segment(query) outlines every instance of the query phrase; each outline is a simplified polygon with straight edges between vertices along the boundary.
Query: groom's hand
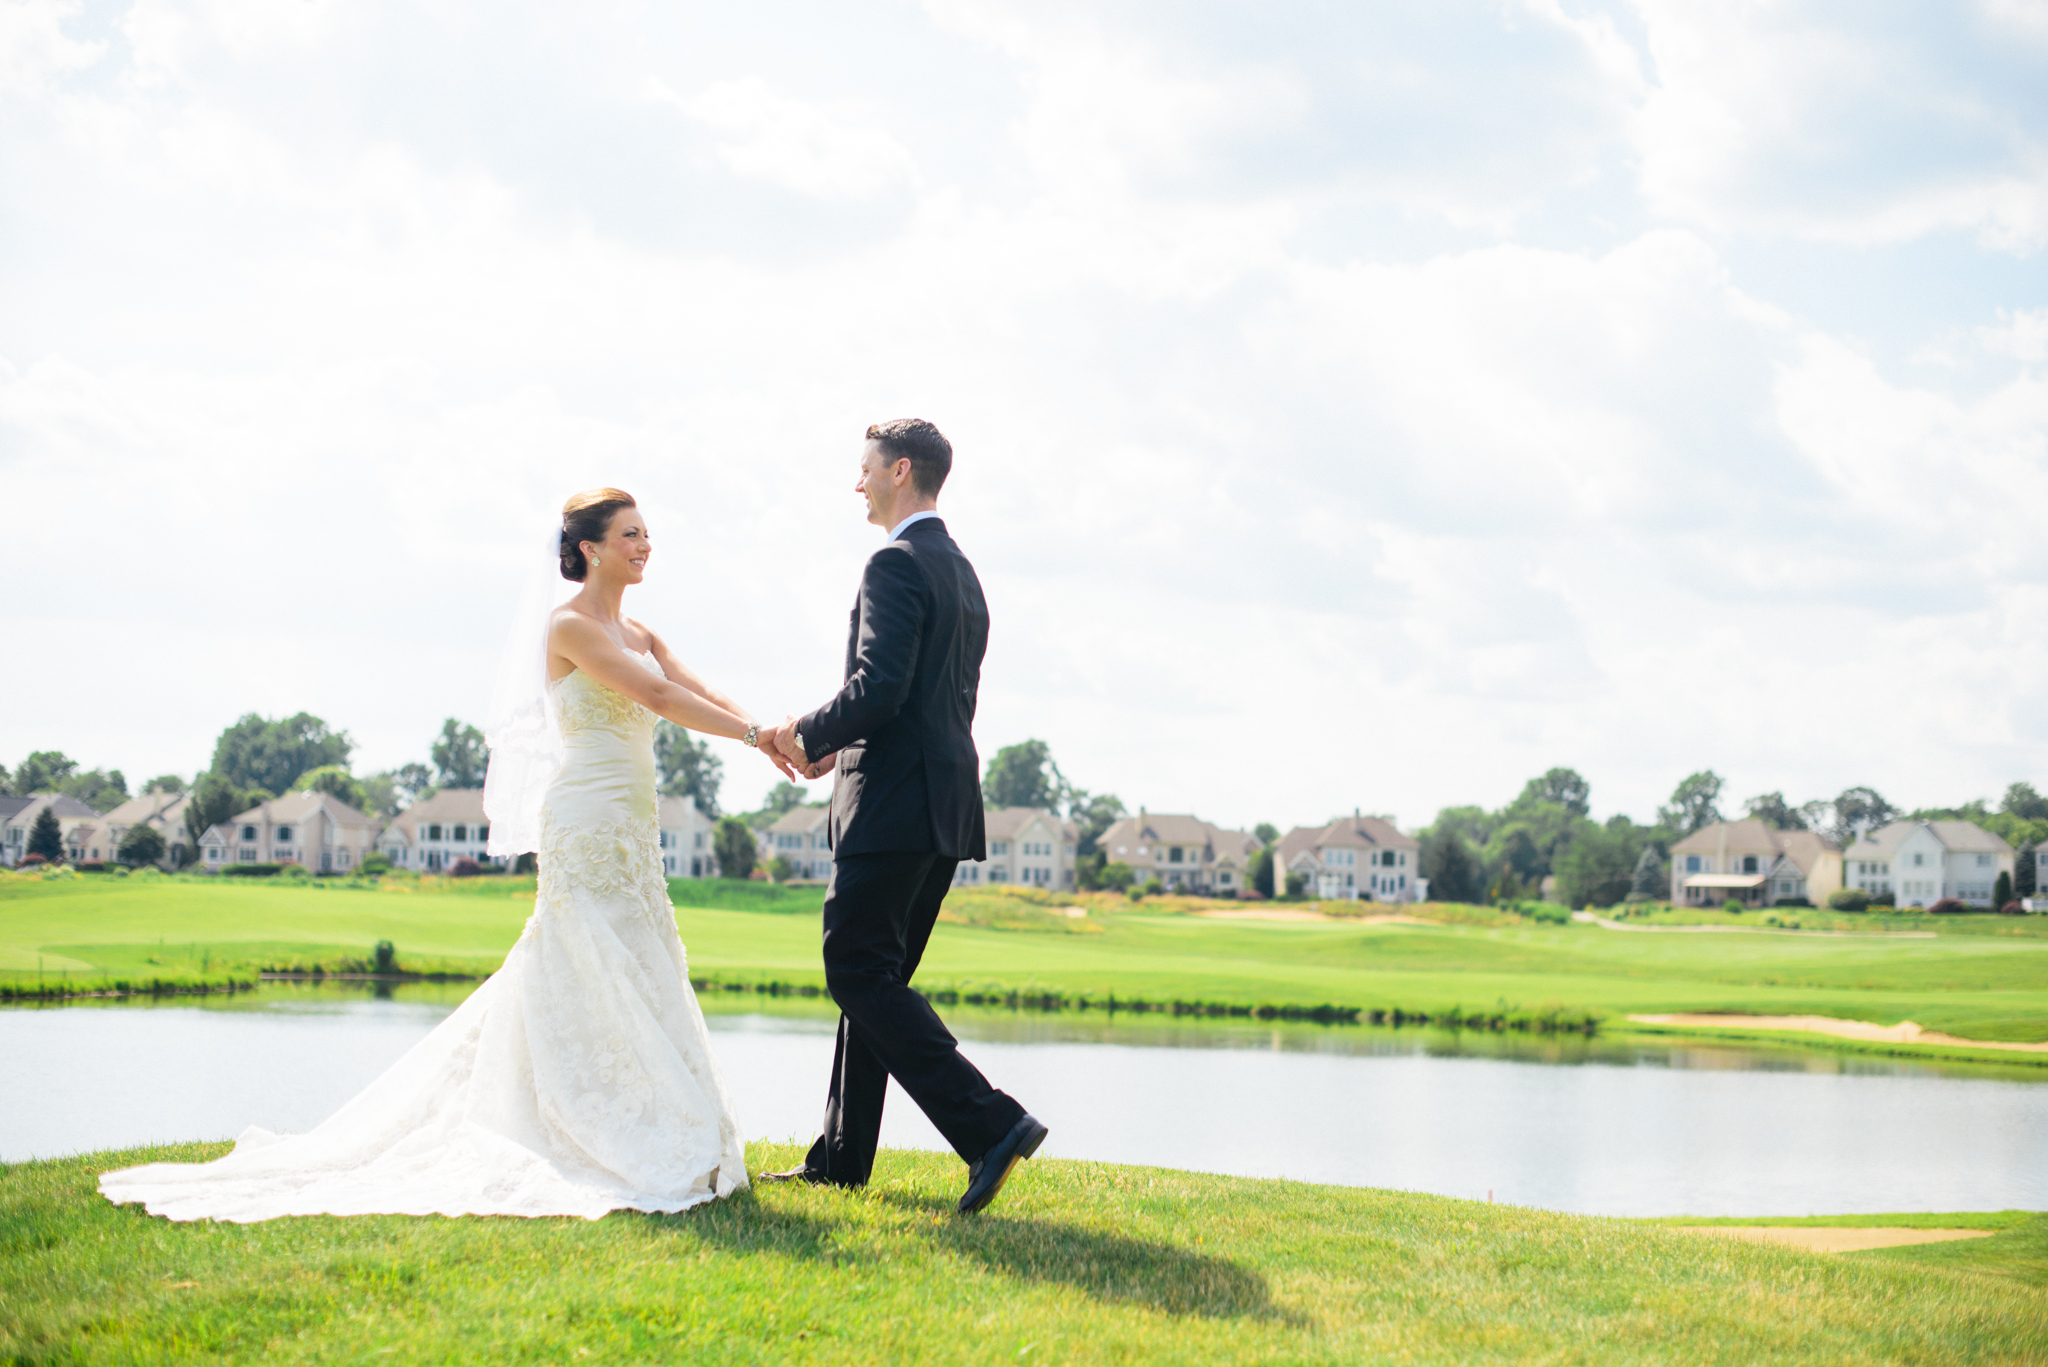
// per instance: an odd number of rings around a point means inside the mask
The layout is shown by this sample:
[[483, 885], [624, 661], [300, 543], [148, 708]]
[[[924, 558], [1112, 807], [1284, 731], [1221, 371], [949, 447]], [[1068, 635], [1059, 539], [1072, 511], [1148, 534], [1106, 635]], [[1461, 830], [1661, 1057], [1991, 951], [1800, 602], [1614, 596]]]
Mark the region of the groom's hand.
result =
[[813, 781], [831, 772], [836, 758], [836, 752], [815, 758], [808, 766], [798, 766], [798, 772], [808, 781]]
[[792, 716], [771, 731], [763, 733], [759, 739], [764, 751], [771, 748], [779, 758], [793, 768], [800, 769], [808, 766], [809, 761], [796, 738], [796, 719]]

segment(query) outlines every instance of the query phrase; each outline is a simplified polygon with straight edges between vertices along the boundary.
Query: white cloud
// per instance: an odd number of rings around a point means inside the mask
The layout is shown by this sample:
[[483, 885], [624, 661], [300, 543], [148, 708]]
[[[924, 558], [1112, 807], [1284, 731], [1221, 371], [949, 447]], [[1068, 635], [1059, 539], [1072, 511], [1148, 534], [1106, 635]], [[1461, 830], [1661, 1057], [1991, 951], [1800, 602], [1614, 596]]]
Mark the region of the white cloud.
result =
[[[2021, 208], [1910, 218], [1927, 176], [1810, 149], [1846, 133], [1807, 88], [1821, 55], [1873, 41], [1764, 12], [1607, 14], [1554, 5], [1453, 15], [1534, 71], [1483, 139], [1419, 103], [1411, 161], [1390, 153], [1403, 95], [1478, 80], [1428, 34], [1378, 28], [1357, 62], [1318, 65], [1325, 36], [1265, 18], [1245, 38], [1046, 7], [947, 3], [888, 40], [929, 83], [872, 80], [837, 49], [869, 39], [859, 19], [820, 7], [800, 36], [703, 6], [680, 36], [627, 13], [564, 26], [534, 10], [445, 6], [421, 44], [417, 88], [385, 40], [398, 8], [263, 16], [152, 0], [123, 14], [125, 59], [61, 9], [6, 57], [0, 147], [24, 227], [0, 277], [0, 480], [22, 507], [67, 508], [90, 489], [91, 553], [64, 519], [20, 518], [12, 533], [34, 581], [0, 616], [0, 629], [67, 659], [145, 651], [147, 706], [125, 677], [15, 671], [0, 689], [0, 761], [48, 745], [135, 773], [194, 768], [234, 714], [309, 708], [355, 731], [372, 766], [416, 757], [444, 715], [476, 716], [535, 521], [574, 487], [617, 482], [647, 501], [659, 552], [637, 610], [764, 713], [807, 705], [833, 685], [854, 569], [871, 542], [848, 493], [854, 438], [866, 421], [917, 412], [942, 422], [962, 454], [946, 503], [997, 611], [980, 731], [985, 748], [1040, 734], [1076, 781], [1161, 809], [1288, 823], [1362, 805], [1417, 821], [1449, 801], [1501, 801], [1551, 763], [1584, 769], [1600, 806], [1646, 813], [1682, 774], [1713, 764], [1741, 788], [1812, 796], [1869, 780], [1899, 801], [1959, 800], [2043, 769], [2044, 571], [2031, 511], [2048, 504], [2041, 308], [2018, 289], [1870, 344], [1758, 286], [1754, 263], [1772, 241], [1883, 240], [1964, 225], [1913, 267], [1969, 280], [2031, 230]], [[1829, 197], [1767, 172], [1778, 144], [1877, 170]], [[1338, 104], [1375, 79], [1370, 146]], [[2014, 162], [1971, 169], [1963, 188], [2030, 184]], [[769, 775], [735, 749], [732, 797], [750, 802]], [[1882, 357], [1938, 347], [1950, 363], [1900, 373]], [[649, 197], [617, 215], [592, 199], [624, 180]], [[2026, 104], [1980, 101], [2031, 147]]]
[[649, 98], [675, 106], [719, 135], [715, 155], [735, 173], [804, 194], [831, 199], [870, 199], [917, 183], [917, 168], [910, 154], [886, 132], [852, 122], [849, 118], [776, 93], [759, 76], [715, 82], [694, 97], [682, 98], [658, 81], [649, 81]]

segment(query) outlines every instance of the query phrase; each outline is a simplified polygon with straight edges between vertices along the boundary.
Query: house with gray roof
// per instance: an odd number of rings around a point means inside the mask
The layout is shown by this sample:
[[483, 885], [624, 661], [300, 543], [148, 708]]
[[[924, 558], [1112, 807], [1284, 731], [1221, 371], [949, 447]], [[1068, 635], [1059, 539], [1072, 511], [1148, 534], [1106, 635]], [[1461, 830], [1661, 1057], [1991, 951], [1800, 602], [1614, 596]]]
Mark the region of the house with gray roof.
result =
[[186, 851], [191, 838], [185, 826], [185, 813], [190, 801], [190, 794], [165, 792], [152, 788], [116, 807], [102, 818], [109, 858], [115, 858], [129, 831], [139, 824], [155, 828], [164, 841], [165, 853], [158, 865], [173, 871], [187, 862]]
[[1123, 818], [1109, 827], [1097, 841], [1110, 862], [1130, 866], [1138, 885], [1157, 879], [1166, 890], [1234, 898], [1246, 891], [1250, 859], [1260, 846], [1256, 838], [1245, 832], [1229, 830], [1189, 814], [1153, 814], [1141, 807], [1137, 815]]
[[481, 866], [493, 862], [487, 852], [489, 824], [483, 808], [482, 788], [443, 788], [416, 802], [384, 826], [375, 847], [396, 867], [426, 872], [444, 872], [462, 857], [474, 860]]
[[1844, 884], [1844, 857], [1839, 847], [1814, 831], [1780, 831], [1756, 818], [1719, 822], [1700, 828], [1671, 847], [1671, 902], [1688, 906], [1722, 906], [1731, 899], [1751, 908], [1804, 900], [1818, 906]]
[[1999, 872], [2014, 873], [2016, 853], [2004, 839], [1970, 822], [1957, 820], [1924, 821], [1902, 820], [1868, 832], [1843, 854], [1849, 885], [1871, 893], [1892, 892], [1900, 906], [1927, 906], [1944, 898], [1954, 898], [1968, 905], [1990, 907]]
[[990, 807], [984, 813], [987, 858], [980, 861], [962, 861], [955, 869], [954, 887], [1007, 884], [1070, 890], [1075, 886], [1075, 853], [1079, 831], [1051, 809], [1024, 807]]
[[760, 862], [771, 867], [777, 858], [788, 859], [794, 870], [787, 882], [819, 882], [830, 878], [832, 855], [829, 845], [829, 808], [822, 804], [796, 807], [784, 813], [761, 834]]
[[1275, 853], [1279, 868], [1286, 873], [1305, 876], [1308, 888], [1321, 900], [1364, 900], [1382, 902], [1413, 902], [1421, 897], [1418, 841], [1398, 831], [1389, 818], [1365, 815], [1357, 809], [1354, 814], [1315, 828], [1297, 827], [1281, 838]]
[[0, 864], [10, 867], [16, 866], [27, 852], [29, 836], [35, 822], [46, 808], [55, 808], [66, 856], [72, 863], [102, 861], [112, 857], [111, 851], [106, 850], [100, 815], [91, 807], [78, 799], [62, 794], [41, 793], [28, 796], [0, 799], [0, 840]]
[[317, 873], [345, 872], [358, 866], [375, 849], [380, 823], [328, 793], [295, 790], [213, 826], [201, 835], [201, 867], [212, 873], [237, 865], [269, 863], [299, 865]]

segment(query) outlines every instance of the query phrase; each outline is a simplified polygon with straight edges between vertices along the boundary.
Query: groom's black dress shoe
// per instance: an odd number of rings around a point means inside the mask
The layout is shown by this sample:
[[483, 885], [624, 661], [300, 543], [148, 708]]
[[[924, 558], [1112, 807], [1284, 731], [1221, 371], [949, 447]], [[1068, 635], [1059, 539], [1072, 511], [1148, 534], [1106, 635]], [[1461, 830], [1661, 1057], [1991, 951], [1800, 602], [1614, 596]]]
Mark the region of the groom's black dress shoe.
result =
[[780, 1172], [763, 1172], [756, 1175], [755, 1180], [761, 1182], [775, 1183], [784, 1182], [802, 1182], [819, 1185], [827, 1184], [827, 1180], [824, 1176], [805, 1167], [800, 1167]]
[[993, 1200], [1018, 1162], [1033, 1155], [1049, 1133], [1048, 1127], [1026, 1113], [1003, 1138], [969, 1168], [969, 1184], [959, 1203], [958, 1210], [963, 1214], [978, 1212]]

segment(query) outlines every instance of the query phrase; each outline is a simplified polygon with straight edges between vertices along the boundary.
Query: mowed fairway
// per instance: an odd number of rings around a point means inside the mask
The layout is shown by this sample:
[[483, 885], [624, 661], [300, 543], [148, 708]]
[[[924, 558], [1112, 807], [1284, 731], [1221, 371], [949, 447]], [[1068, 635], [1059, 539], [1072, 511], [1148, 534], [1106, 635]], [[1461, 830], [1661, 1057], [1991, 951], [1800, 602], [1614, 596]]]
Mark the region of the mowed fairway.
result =
[[[1042, 990], [1165, 1001], [1379, 1007], [1429, 1011], [1558, 1005], [1621, 1014], [1670, 1011], [1810, 1014], [1891, 1024], [1905, 1019], [1969, 1039], [2048, 1041], [2048, 943], [2033, 920], [1988, 922], [1933, 938], [1623, 933], [1586, 925], [1490, 927], [1218, 920], [1134, 910], [1088, 916], [1088, 934], [940, 925], [918, 979], [927, 988]], [[0, 974], [16, 982], [42, 973], [179, 977], [210, 966], [361, 960], [378, 940], [391, 940], [406, 967], [494, 967], [532, 912], [531, 881], [477, 879], [442, 890], [318, 888], [275, 880], [245, 883], [82, 879], [0, 883]], [[822, 984], [816, 915], [683, 908], [677, 916], [695, 974], [726, 980]]]
[[[1647, 1226], [1421, 1195], [1044, 1159], [1024, 1165], [994, 1208], [976, 1219], [952, 1214], [962, 1168], [950, 1154], [885, 1152], [867, 1190], [763, 1186], [681, 1216], [511, 1220], [380, 1217], [283, 1219], [255, 1225], [173, 1224], [97, 1196], [96, 1172], [145, 1160], [210, 1158], [226, 1146], [196, 1144], [0, 1167], [0, 1358], [10, 1362], [222, 1362], [1193, 1363], [2026, 1363], [2048, 1356], [2048, 1291], [2040, 1284], [2048, 1217], [2004, 1216], [1992, 1238], [1871, 1253], [1814, 1254]], [[755, 1171], [796, 1162], [797, 1148], [754, 1144], [747, 1155]]]

